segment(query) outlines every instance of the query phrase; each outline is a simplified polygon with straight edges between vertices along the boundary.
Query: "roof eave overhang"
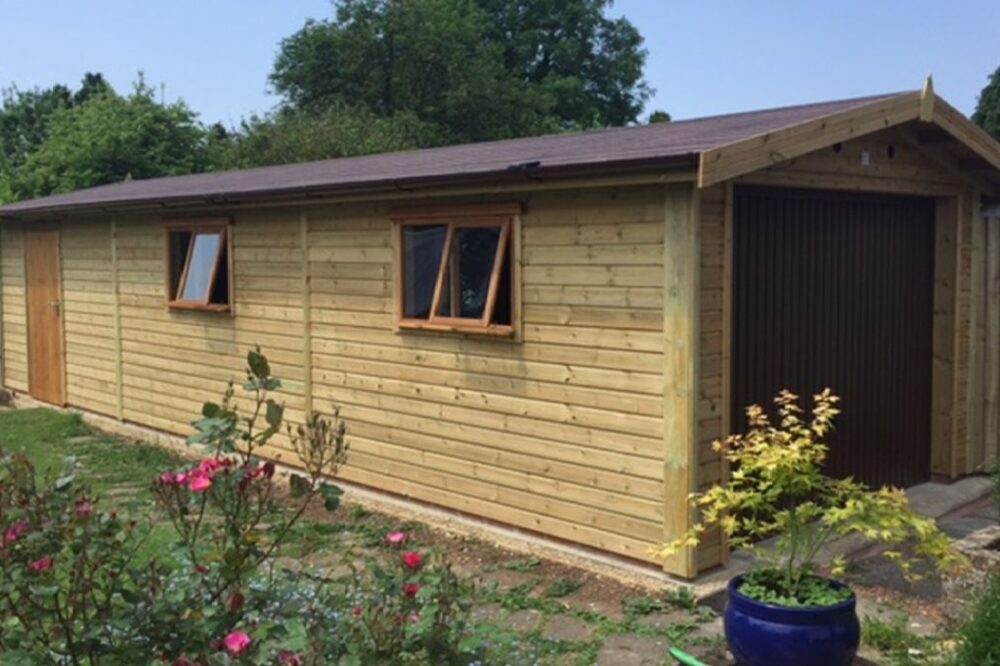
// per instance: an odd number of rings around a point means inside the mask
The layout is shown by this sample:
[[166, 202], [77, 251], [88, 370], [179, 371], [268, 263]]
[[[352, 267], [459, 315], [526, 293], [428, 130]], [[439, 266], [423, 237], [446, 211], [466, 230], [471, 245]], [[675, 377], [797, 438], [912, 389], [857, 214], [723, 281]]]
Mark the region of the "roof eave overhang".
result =
[[481, 187], [485, 191], [500, 186], [515, 192], [520, 187], [535, 189], [549, 182], [578, 180], [602, 176], [612, 177], [651, 172], [664, 172], [678, 177], [664, 180], [695, 180], [699, 156], [696, 152], [665, 158], [646, 159], [551, 167], [538, 166], [469, 174], [451, 174], [426, 178], [392, 179], [340, 185], [278, 188], [248, 192], [223, 192], [203, 195], [157, 197], [139, 200], [102, 201], [94, 204], [80, 204], [40, 206], [20, 211], [0, 213], [0, 223], [49, 219], [75, 215], [156, 211], [208, 207], [234, 207], [270, 202], [321, 202], [349, 196], [370, 196], [374, 198], [381, 194], [440, 192], [444, 197], [450, 189]]
[[[868, 134], [915, 121], [935, 124], [970, 150], [1000, 179], [1000, 145], [987, 133], [934, 93], [932, 83], [929, 78], [923, 90], [900, 94], [791, 126], [704, 151], [699, 155], [698, 186], [703, 188], [742, 176], [790, 159]], [[998, 186], [989, 187], [1000, 192]]]

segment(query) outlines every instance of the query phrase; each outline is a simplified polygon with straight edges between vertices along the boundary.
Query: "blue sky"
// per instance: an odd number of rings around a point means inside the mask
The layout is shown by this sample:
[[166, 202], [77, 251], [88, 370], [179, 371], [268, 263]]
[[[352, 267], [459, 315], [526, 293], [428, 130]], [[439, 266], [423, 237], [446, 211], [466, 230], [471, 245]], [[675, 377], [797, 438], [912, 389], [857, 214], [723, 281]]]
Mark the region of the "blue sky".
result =
[[[649, 55], [645, 77], [658, 92], [646, 109], [667, 109], [675, 119], [917, 88], [929, 71], [934, 73], [936, 90], [961, 110], [970, 113], [989, 73], [1000, 65], [1000, 0], [839, 0], [833, 3], [816, 0], [617, 0], [611, 12], [629, 17], [645, 37]], [[237, 122], [242, 116], [271, 109], [278, 99], [267, 92], [267, 79], [279, 40], [301, 27], [307, 17], [322, 18], [332, 16], [330, 0], [0, 0], [0, 86], [28, 87], [77, 82], [85, 71], [102, 71], [118, 89], [126, 89], [142, 69], [150, 85], [164, 85], [167, 99], [183, 98], [208, 121]]]

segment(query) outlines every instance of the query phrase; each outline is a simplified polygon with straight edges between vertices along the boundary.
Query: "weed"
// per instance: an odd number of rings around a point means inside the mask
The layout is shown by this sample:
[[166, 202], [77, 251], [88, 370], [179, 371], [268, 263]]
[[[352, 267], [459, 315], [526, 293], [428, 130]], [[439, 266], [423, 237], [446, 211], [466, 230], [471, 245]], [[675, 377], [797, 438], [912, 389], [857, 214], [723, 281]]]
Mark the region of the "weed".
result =
[[623, 600], [623, 608], [626, 616], [633, 618], [645, 616], [666, 610], [668, 604], [662, 600], [655, 597], [644, 596], [646, 597], [634, 597]]
[[513, 560], [503, 565], [503, 568], [510, 571], [521, 572], [528, 572], [540, 566], [542, 562], [539, 558], [533, 557], [530, 558]]
[[544, 596], [550, 598], [560, 598], [568, 595], [578, 590], [582, 587], [582, 583], [572, 578], [566, 577], [559, 577], [547, 587], [543, 593]]
[[929, 655], [934, 649], [934, 642], [929, 638], [915, 635], [907, 630], [907, 616], [900, 614], [888, 620], [882, 620], [869, 617], [864, 619], [862, 623], [862, 637], [864, 642], [890, 658], [896, 663], [903, 664], [918, 663], [914, 658]]
[[351, 521], [356, 523], [369, 516], [371, 512], [363, 506], [358, 504], [351, 504], [348, 509], [348, 514]]
[[997, 639], [1000, 634], [1000, 574], [993, 576], [979, 597], [973, 613], [960, 630], [961, 644], [958, 654], [958, 663], [962, 666], [977, 664], [1000, 663], [1000, 644]]
[[697, 607], [697, 599], [691, 587], [679, 587], [677, 588], [668, 590], [665, 595], [667, 602], [673, 606], [680, 609], [692, 611]]

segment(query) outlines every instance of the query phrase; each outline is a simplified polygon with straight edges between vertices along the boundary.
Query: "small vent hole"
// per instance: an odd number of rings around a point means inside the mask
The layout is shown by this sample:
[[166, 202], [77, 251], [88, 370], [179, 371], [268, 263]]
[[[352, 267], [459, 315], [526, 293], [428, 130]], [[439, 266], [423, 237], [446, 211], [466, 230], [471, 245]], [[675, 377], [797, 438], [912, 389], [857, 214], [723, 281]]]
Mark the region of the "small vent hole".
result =
[[842, 149], [842, 143], [837, 143], [833, 144], [832, 148], [835, 153], [840, 153]]
[[891, 159], [895, 158], [896, 154], [896, 149], [895, 145], [890, 144], [887, 149], [887, 155], [889, 159]]

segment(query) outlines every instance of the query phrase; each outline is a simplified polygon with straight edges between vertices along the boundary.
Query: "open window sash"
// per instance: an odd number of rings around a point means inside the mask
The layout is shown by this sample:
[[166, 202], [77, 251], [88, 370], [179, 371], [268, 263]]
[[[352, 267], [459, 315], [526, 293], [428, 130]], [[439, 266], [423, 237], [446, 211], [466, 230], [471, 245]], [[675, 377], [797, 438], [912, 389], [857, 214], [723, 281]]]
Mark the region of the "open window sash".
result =
[[176, 291], [172, 295], [169, 305], [176, 308], [215, 310], [227, 310], [229, 306], [225, 304], [211, 303], [212, 295], [215, 289], [227, 241], [227, 230], [224, 226], [216, 228], [191, 228], [191, 238]]
[[[486, 220], [454, 222], [449, 223], [443, 250], [429, 316], [427, 320], [429, 327], [447, 330], [479, 329], [486, 330], [493, 328], [500, 332], [504, 332], [511, 327], [493, 325], [501, 277], [510, 242], [511, 224], [510, 219], [498, 220]], [[458, 233], [462, 229], [499, 228], [499, 235], [490, 272], [482, 314], [478, 318], [461, 316], [461, 277], [460, 264], [462, 257], [456, 246]], [[450, 310], [449, 314], [441, 314], [446, 289], [450, 291], [446, 299]]]

